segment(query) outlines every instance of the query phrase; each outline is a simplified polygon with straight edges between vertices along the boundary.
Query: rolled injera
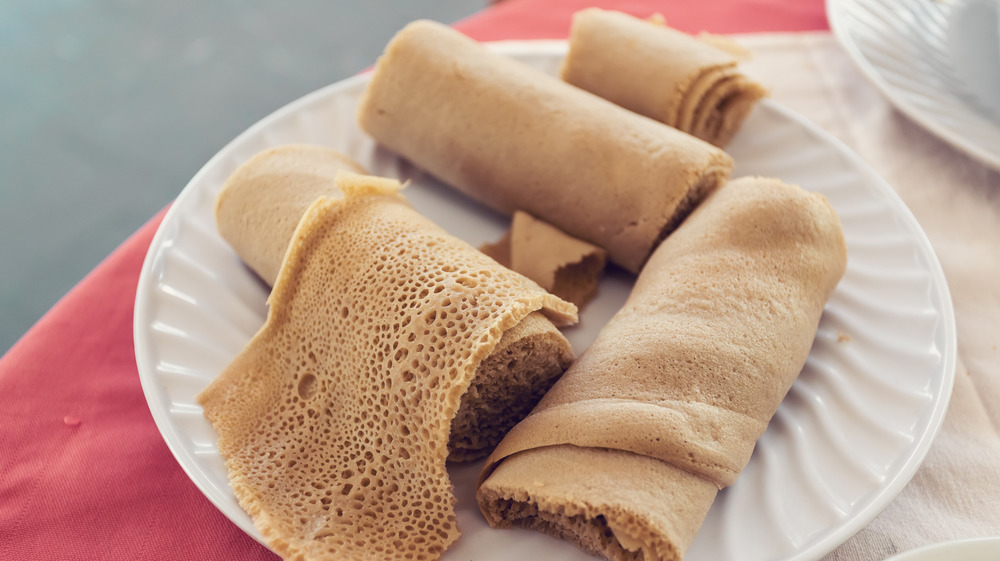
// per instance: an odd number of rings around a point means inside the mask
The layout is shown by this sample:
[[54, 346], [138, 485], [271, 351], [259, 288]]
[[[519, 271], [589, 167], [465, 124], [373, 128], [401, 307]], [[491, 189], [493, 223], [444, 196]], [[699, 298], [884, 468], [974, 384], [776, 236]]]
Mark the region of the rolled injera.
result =
[[451, 423], [480, 363], [497, 347], [503, 334], [532, 312], [541, 311], [561, 325], [576, 320], [575, 308], [447, 233], [415, 211], [397, 192], [399, 183], [386, 179], [342, 173], [338, 178], [341, 200], [318, 199], [301, 219], [270, 296], [267, 322], [231, 364], [197, 397], [218, 435], [218, 448], [226, 463], [232, 488], [270, 547], [282, 557], [298, 559], [436, 559], [458, 535], [446, 462]]
[[683, 32], [619, 12], [590, 8], [574, 14], [569, 43], [569, 51], [562, 70], [562, 78], [569, 83], [596, 94], [621, 106], [679, 129], [721, 147], [729, 143], [757, 101], [768, 94], [764, 87], [740, 72], [737, 59], [731, 54]]
[[845, 270], [846, 249], [838, 217], [823, 197], [774, 179], [743, 178], [727, 184], [708, 199], [653, 253], [626, 303], [533, 411], [507, 435], [485, 464], [477, 496], [483, 514], [494, 527], [525, 526], [560, 536], [609, 559], [681, 560], [719, 490], [733, 482], [749, 460], [754, 446], [807, 359], [825, 303]]
[[713, 190], [731, 174], [732, 159], [722, 151], [691, 136], [634, 113], [512, 59], [500, 55], [444, 25], [419, 20], [406, 26], [392, 39], [377, 64], [359, 108], [359, 125], [380, 143], [459, 190], [506, 214], [520, 209], [576, 237], [606, 249], [610, 260], [636, 273], [654, 248], [705, 195]]
[[[363, 172], [363, 168], [341, 153], [325, 147], [308, 145], [285, 145], [260, 152], [243, 164], [228, 178], [217, 198], [215, 207], [217, 227], [239, 256], [269, 284], [273, 284], [296, 226], [308, 207], [319, 197], [338, 199], [343, 196], [335, 181], [339, 171]], [[452, 424], [452, 437], [449, 446], [451, 460], [466, 461], [486, 456], [515, 422], [523, 417], [569, 365], [574, 355], [570, 344], [549, 319], [539, 312], [532, 312], [515, 326], [505, 330], [501, 341], [490, 355], [479, 363], [475, 379], [462, 399], [460, 408]]]
[[334, 181], [339, 170], [362, 174], [368, 173], [362, 166], [345, 155], [332, 149], [311, 145], [285, 145], [260, 152], [243, 164], [229, 177], [216, 198], [215, 209], [217, 229], [244, 262], [270, 286], [274, 284], [285, 253], [300, 219], [311, 204], [321, 197], [338, 198], [342, 196]]

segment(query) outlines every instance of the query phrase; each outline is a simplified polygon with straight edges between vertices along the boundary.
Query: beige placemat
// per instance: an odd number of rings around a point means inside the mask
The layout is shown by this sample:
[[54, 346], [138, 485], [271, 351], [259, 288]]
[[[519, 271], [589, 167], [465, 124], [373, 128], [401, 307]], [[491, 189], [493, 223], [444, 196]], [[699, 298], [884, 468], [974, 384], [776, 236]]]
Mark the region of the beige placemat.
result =
[[771, 88], [773, 99], [805, 116], [840, 139], [867, 161], [900, 195], [925, 230], [941, 262], [954, 300], [958, 337], [958, 370], [953, 394], [945, 422], [926, 459], [909, 485], [871, 524], [824, 559], [831, 561], [876, 561], [913, 548], [949, 540], [1000, 535], [1000, 321], [1000, 174], [957, 151], [903, 115], [867, 80], [829, 33], [743, 35], [737, 39], [755, 53], [746, 70]]

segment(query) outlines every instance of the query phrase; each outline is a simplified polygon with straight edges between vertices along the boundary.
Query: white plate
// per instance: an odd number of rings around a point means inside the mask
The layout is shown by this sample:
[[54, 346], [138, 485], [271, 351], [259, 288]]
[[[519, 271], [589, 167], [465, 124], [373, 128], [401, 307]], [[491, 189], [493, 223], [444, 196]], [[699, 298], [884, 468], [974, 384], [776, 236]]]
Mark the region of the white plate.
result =
[[936, 544], [908, 551], [893, 557], [886, 561], [997, 561], [1000, 557], [1000, 537], [961, 540]]
[[[739, 481], [719, 496], [689, 554], [688, 561], [737, 558], [747, 561], [817, 559], [860, 529], [892, 500], [918, 468], [944, 416], [953, 383], [956, 342], [951, 300], [939, 264], [918, 224], [894, 192], [854, 155], [826, 133], [770, 101], [755, 110], [729, 149], [737, 162], [737, 174], [773, 175], [825, 194], [841, 216], [849, 251], [848, 271], [828, 304], [807, 366], [776, 414]], [[230, 490], [224, 465], [215, 448], [216, 436], [193, 398], [239, 351], [264, 321], [267, 289], [253, 276], [216, 232], [212, 212], [214, 197], [228, 174], [259, 150], [284, 143], [307, 142], [339, 148], [378, 174], [414, 179], [406, 194], [416, 208], [473, 245], [498, 238], [507, 225], [504, 218], [450, 190], [374, 144], [355, 124], [354, 109], [369, 76], [362, 75], [314, 92], [267, 117], [223, 148], [187, 185], [163, 220], [143, 266], [136, 298], [134, 334], [139, 374], [151, 412], [168, 446], [194, 482], [218, 508], [249, 535], [260, 538]], [[452, 467], [462, 537], [446, 554], [445, 559], [592, 559], [566, 543], [533, 532], [489, 530], [475, 506], [472, 486], [479, 466]], [[603, 281], [599, 298], [583, 314], [582, 325], [567, 331], [577, 353], [583, 350], [626, 298], [632, 278], [614, 269]], [[554, 74], [567, 47], [561, 42], [496, 43], [498, 50]]]
[[857, 65], [897, 108], [934, 134], [987, 165], [1000, 169], [1000, 50], [998, 4], [992, 0], [827, 0], [827, 16], [833, 32]]

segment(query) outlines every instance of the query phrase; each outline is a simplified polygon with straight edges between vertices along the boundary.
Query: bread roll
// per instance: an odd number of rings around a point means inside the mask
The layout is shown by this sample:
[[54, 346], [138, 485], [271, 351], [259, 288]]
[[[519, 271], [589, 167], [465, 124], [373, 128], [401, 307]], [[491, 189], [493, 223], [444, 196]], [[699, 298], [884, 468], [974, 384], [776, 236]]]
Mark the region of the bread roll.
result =
[[[343, 195], [337, 186], [336, 177], [341, 170], [354, 172], [364, 169], [343, 154], [325, 147], [305, 145], [286, 145], [261, 152], [250, 159], [234, 172], [224, 185], [216, 201], [216, 218], [219, 231], [241, 258], [269, 284], [273, 284], [295, 228], [308, 207], [320, 196], [339, 200]], [[515, 422], [524, 416], [568, 366], [574, 356], [570, 344], [549, 319], [540, 313], [532, 312], [516, 328], [506, 329], [493, 355], [480, 362], [470, 392], [464, 396], [454, 422], [449, 447], [452, 461], [470, 461], [486, 456]]]
[[215, 208], [216, 222], [219, 233], [233, 248], [243, 261], [270, 286], [274, 284], [285, 253], [297, 225], [308, 207], [320, 197], [338, 198], [342, 196], [335, 183], [336, 174], [341, 171], [365, 174], [366, 170], [359, 164], [340, 152], [324, 147], [308, 145], [287, 145], [260, 152], [238, 168], [227, 180], [216, 199]]
[[391, 180], [348, 174], [338, 177], [341, 200], [317, 199], [300, 221], [272, 291], [266, 323], [228, 367], [197, 398], [218, 434], [218, 449], [225, 460], [233, 490], [270, 547], [285, 559], [436, 559], [457, 536], [452, 487], [445, 467], [452, 421], [479, 365], [501, 342], [504, 333], [538, 310], [560, 324], [576, 321], [575, 307], [549, 294], [528, 279], [501, 266], [415, 212], [398, 193], [399, 184]]
[[642, 20], [620, 12], [590, 8], [574, 14], [569, 43], [569, 52], [562, 69], [562, 77], [567, 82], [598, 95], [623, 107], [677, 128], [720, 147], [729, 143], [753, 107], [767, 92], [761, 85], [741, 73], [737, 67], [738, 60], [731, 54], [697, 38], [657, 23]]
[[378, 62], [359, 108], [359, 125], [380, 143], [457, 189], [506, 214], [520, 209], [576, 237], [606, 249], [610, 260], [636, 273], [654, 248], [704, 195], [717, 187], [731, 173], [732, 161], [724, 152], [693, 137], [636, 114], [492, 51], [446, 26], [425, 20], [409, 24], [393, 38]]
[[680, 560], [696, 534], [718, 490], [732, 483], [748, 462], [756, 442], [804, 364], [810, 350], [824, 305], [846, 268], [846, 249], [838, 218], [824, 198], [773, 179], [745, 178], [733, 181], [710, 197], [656, 250], [639, 277], [626, 304], [530, 414], [509, 433], [486, 462], [477, 495], [481, 510], [492, 526], [525, 526], [568, 538], [589, 551], [611, 559]]

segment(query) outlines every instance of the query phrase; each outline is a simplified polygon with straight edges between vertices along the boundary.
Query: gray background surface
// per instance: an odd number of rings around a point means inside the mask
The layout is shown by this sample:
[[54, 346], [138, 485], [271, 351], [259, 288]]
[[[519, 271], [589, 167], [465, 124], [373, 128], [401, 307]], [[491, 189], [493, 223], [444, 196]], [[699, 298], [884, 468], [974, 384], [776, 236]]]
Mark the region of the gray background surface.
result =
[[347, 1], [295, 0], [287, 2], [238, 1], [34, 0], [0, 0], [0, 354], [5, 353], [31, 325], [116, 247], [170, 201], [209, 158], [235, 136], [277, 108], [313, 90], [349, 76], [373, 64], [392, 34], [412, 19], [425, 18], [451, 23], [484, 8], [487, 0]]

